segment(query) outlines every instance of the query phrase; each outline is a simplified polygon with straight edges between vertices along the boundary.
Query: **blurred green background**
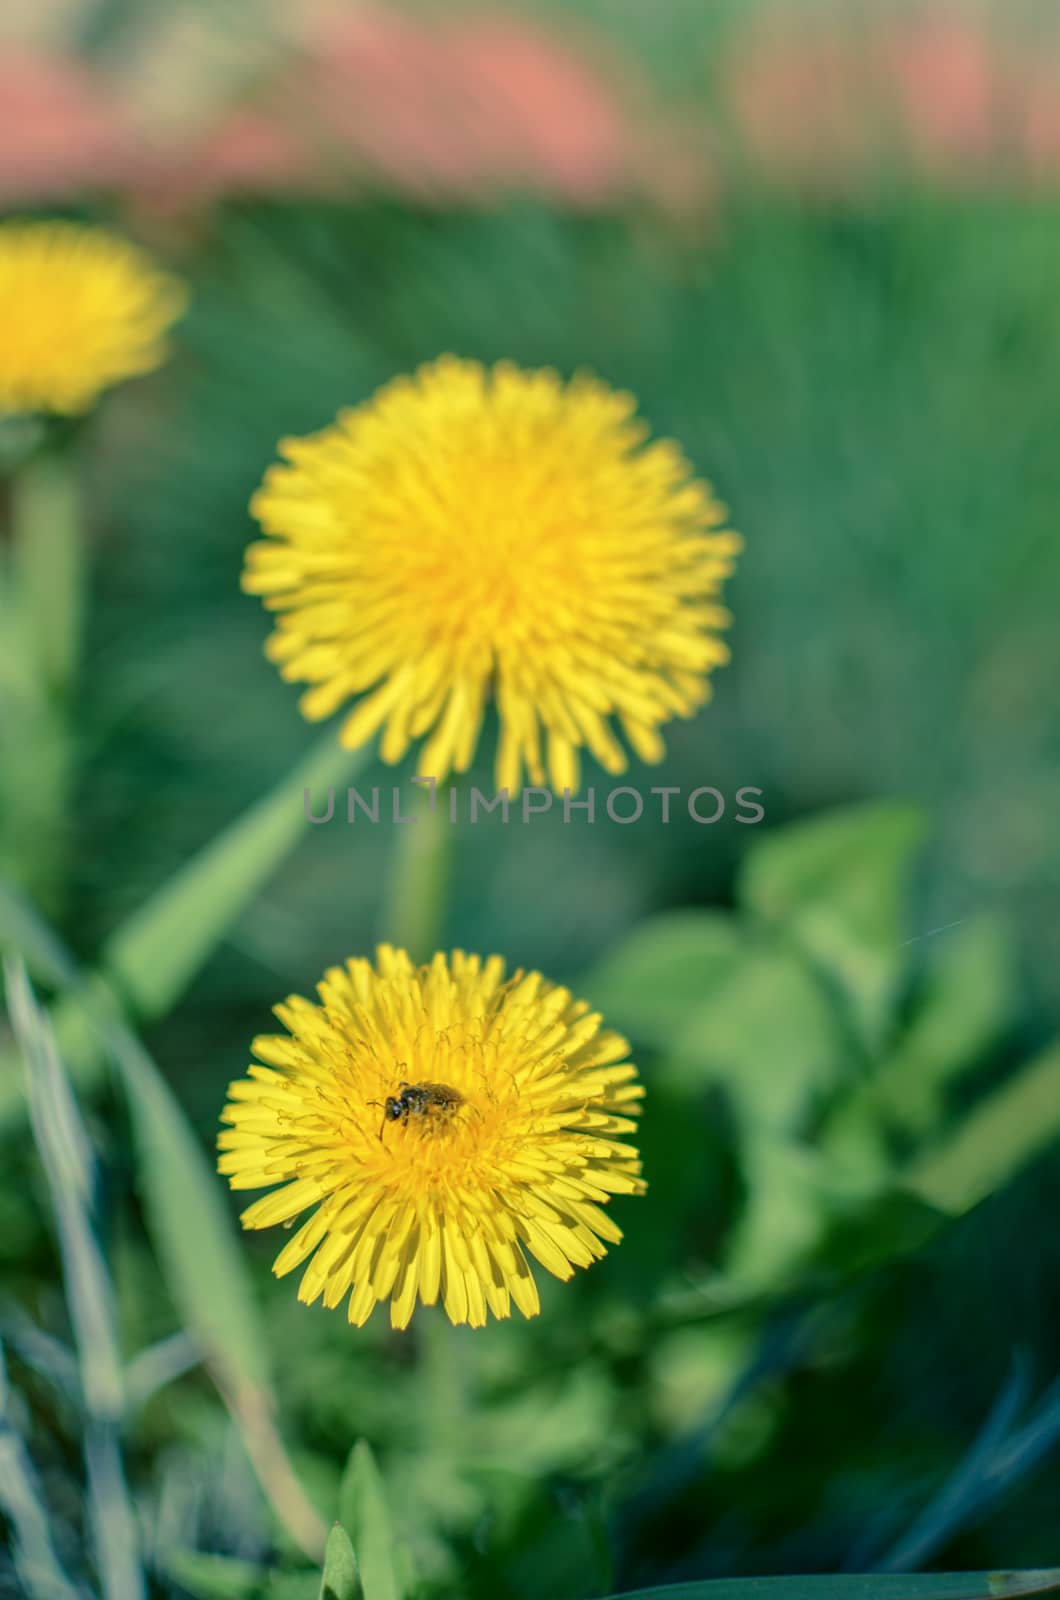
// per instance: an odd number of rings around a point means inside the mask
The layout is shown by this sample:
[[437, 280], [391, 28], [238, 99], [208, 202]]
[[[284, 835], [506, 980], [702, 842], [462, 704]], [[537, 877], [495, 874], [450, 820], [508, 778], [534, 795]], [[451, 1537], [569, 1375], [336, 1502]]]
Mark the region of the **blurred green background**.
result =
[[[761, 826], [585, 822], [456, 826], [443, 944], [500, 953], [575, 986], [632, 1035], [649, 1089], [643, 1143], [650, 1198], [615, 1207], [628, 1240], [574, 1285], [544, 1284], [541, 1319], [447, 1338], [354, 1330], [269, 1277], [272, 1235], [244, 1240], [282, 1436], [310, 1497], [331, 1518], [350, 1446], [366, 1438], [384, 1475], [401, 1587], [433, 1596], [579, 1596], [718, 1575], [918, 1567], [1046, 1566], [1057, 1558], [1060, 1335], [1058, 961], [1060, 462], [1053, 441], [1060, 346], [1060, 48], [1053, 6], [827, 5], [559, 4], [512, 10], [223, 7], [80, 2], [13, 9], [0, 192], [8, 212], [97, 218], [134, 234], [185, 276], [193, 298], [166, 369], [114, 393], [74, 442], [92, 564], [86, 657], [65, 737], [74, 786], [58, 821], [16, 695], [7, 706], [3, 780], [5, 873], [84, 965], [205, 844], [283, 778], [314, 740], [262, 650], [267, 619], [238, 586], [251, 495], [283, 434], [306, 432], [438, 352], [593, 370], [634, 392], [654, 430], [676, 437], [727, 503], [747, 545], [731, 589], [733, 659], [703, 715], [673, 729], [663, 767], [630, 782], [763, 790]], [[207, 1153], [224, 1093], [276, 1001], [383, 936], [394, 829], [334, 821], [291, 851], [143, 1038]], [[198, 1596], [315, 1593], [303, 1561], [257, 1487], [241, 1432], [196, 1364], [132, 1409], [125, 1461], [154, 1590]], [[15, 1424], [34, 1459], [62, 1563], [92, 1584], [80, 1480], [81, 1409], [51, 1371], [69, 1331], [39, 1164], [9, 1095], [0, 1237]], [[110, 1079], [82, 1096], [104, 1177], [98, 1213], [127, 1358], [184, 1321], [121, 1089]], [[47, 993], [39, 921], [8, 928]], [[491, 792], [492, 729], [469, 781]], [[406, 780], [371, 766], [359, 786]]]

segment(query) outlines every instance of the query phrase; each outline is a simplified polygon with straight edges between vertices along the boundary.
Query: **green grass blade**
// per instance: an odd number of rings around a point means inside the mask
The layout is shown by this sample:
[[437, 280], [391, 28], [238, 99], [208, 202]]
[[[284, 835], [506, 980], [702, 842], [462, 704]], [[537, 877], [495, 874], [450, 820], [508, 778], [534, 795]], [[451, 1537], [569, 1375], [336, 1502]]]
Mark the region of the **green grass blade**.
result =
[[711, 1580], [642, 1589], [608, 1598], [612, 1600], [1006, 1600], [1010, 1597], [1060, 1594], [1060, 1569], [1017, 1572], [941, 1573], [908, 1575], [878, 1574], [864, 1575], [794, 1576]]
[[1027, 1397], [1027, 1362], [1017, 1361], [977, 1438], [951, 1475], [915, 1521], [876, 1564], [884, 1569], [901, 1571], [926, 1564], [962, 1530], [983, 1520], [990, 1506], [1054, 1449], [1060, 1434], [1060, 1381], [1041, 1398], [1031, 1417], [1018, 1430], [1014, 1425]]
[[349, 1537], [340, 1524], [336, 1523], [329, 1532], [318, 1600], [359, 1600], [362, 1593], [358, 1575], [357, 1563]]
[[117, 1312], [108, 1269], [94, 1226], [93, 1203], [95, 1177], [93, 1153], [48, 1022], [35, 1000], [22, 961], [8, 957], [4, 964], [10, 1019], [26, 1066], [31, 1125], [47, 1181], [59, 1239], [66, 1305], [75, 1335], [83, 1410], [88, 1514], [103, 1593], [107, 1600], [135, 1600], [146, 1593], [140, 1557], [138, 1526], [126, 1482], [119, 1440], [125, 1412], [124, 1376], [117, 1330]]
[[124, 1411], [123, 1375], [116, 1331], [116, 1312], [107, 1267], [93, 1226], [94, 1157], [45, 1017], [37, 1005], [22, 962], [9, 958], [4, 965], [10, 1019], [26, 1065], [32, 1130], [46, 1178], [62, 1256], [67, 1305], [78, 1352], [83, 1400], [90, 1417], [118, 1422]]
[[51, 939], [58, 967], [81, 992], [84, 1027], [96, 1030], [102, 1052], [111, 1056], [119, 1070], [130, 1108], [139, 1183], [147, 1223], [159, 1264], [183, 1325], [193, 1337], [242, 1432], [251, 1460], [274, 1510], [296, 1542], [312, 1560], [318, 1560], [325, 1542], [325, 1526], [305, 1495], [291, 1466], [273, 1420], [275, 1411], [267, 1353], [268, 1342], [223, 1189], [172, 1091], [139, 1040], [114, 1014], [109, 999], [80, 982], [73, 960], [36, 912], [31, 914]]
[[0, 1345], [0, 1513], [8, 1525], [14, 1569], [28, 1600], [79, 1600], [78, 1592], [62, 1570], [51, 1541], [48, 1510], [43, 1501], [37, 1477], [22, 1440], [9, 1417], [9, 1389], [3, 1351]]
[[[249, 1277], [224, 1194], [193, 1130], [158, 1068], [131, 1031], [112, 1022], [106, 1011], [94, 1021], [120, 1072], [131, 1113], [141, 1196], [159, 1263], [183, 1323], [213, 1366], [223, 1369], [230, 1383], [247, 1383], [264, 1390], [270, 1385], [266, 1334], [255, 1304]], [[66, 1171], [76, 1164], [78, 1185], [85, 1187], [84, 1155], [77, 1147], [77, 1122], [63, 1144]], [[55, 941], [55, 958], [62, 971], [76, 980], [76, 973], [60, 943]], [[85, 1334], [84, 1342], [95, 1348], [94, 1324]]]
[[91, 1423], [86, 1430], [85, 1455], [88, 1506], [104, 1600], [147, 1600], [146, 1580], [141, 1563], [139, 1524], [126, 1476], [121, 1440], [115, 1424], [107, 1422], [100, 1424]]

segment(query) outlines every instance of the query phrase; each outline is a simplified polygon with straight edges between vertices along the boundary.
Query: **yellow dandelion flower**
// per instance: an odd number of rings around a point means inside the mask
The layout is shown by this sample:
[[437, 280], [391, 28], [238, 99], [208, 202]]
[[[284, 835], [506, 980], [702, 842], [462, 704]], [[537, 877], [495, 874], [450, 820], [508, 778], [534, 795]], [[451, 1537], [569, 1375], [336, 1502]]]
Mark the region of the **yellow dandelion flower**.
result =
[[0, 413], [43, 411], [74, 415], [88, 410], [108, 386], [158, 367], [166, 356], [165, 332], [184, 308], [185, 294], [179, 281], [158, 270], [144, 253], [130, 243], [103, 230], [61, 221], [35, 222], [13, 221], [0, 224]]
[[219, 1167], [235, 1190], [283, 1185], [242, 1212], [246, 1229], [288, 1224], [308, 1207], [316, 1207], [273, 1264], [278, 1277], [307, 1262], [298, 1298], [336, 1308], [348, 1294], [348, 1321], [362, 1326], [377, 1303], [389, 1300], [392, 1326], [406, 1328], [418, 1299], [429, 1306], [440, 1298], [451, 1322], [482, 1326], [488, 1313], [507, 1318], [512, 1301], [528, 1317], [540, 1310], [527, 1253], [561, 1280], [600, 1257], [622, 1234], [602, 1207], [614, 1193], [642, 1193], [638, 1152], [621, 1137], [633, 1129], [642, 1092], [624, 1038], [602, 1028], [600, 1015], [537, 973], [504, 975], [504, 962], [456, 952], [417, 969], [403, 951], [381, 945], [375, 964], [360, 958], [328, 971], [318, 987], [319, 1006], [296, 996], [274, 1009], [290, 1035], [257, 1038], [248, 1077], [232, 1082], [222, 1120]]
[[311, 684], [299, 703], [308, 719], [321, 719], [357, 699], [340, 732], [343, 744], [355, 749], [382, 729], [381, 754], [391, 764], [427, 734], [418, 772], [439, 781], [472, 763], [487, 698], [494, 694], [501, 726], [496, 770], [498, 787], [517, 791], [525, 769], [534, 784], [577, 789], [582, 746], [611, 774], [626, 769], [613, 718], [638, 756], [653, 763], [665, 752], [659, 728], [673, 716], [689, 717], [709, 697], [709, 673], [729, 658], [718, 632], [731, 620], [718, 597], [741, 541], [722, 527], [727, 513], [670, 440], [649, 441], [633, 397], [584, 374], [565, 384], [552, 370], [529, 372], [446, 357], [390, 384], [316, 436], [286, 440], [250, 506], [268, 537], [249, 548], [242, 585], [279, 615], [266, 649], [286, 680]]

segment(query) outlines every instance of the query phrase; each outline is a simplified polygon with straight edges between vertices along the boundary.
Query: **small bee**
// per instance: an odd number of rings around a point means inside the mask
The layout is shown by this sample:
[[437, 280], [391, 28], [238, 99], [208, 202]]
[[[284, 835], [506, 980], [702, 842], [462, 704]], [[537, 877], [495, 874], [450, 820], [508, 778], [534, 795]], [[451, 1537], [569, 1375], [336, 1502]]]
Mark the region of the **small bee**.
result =
[[[403, 1081], [398, 1084], [399, 1092], [398, 1096], [388, 1096], [384, 1103], [384, 1114], [380, 1127], [380, 1141], [387, 1121], [400, 1121], [407, 1124], [410, 1115], [417, 1117], [429, 1117], [433, 1112], [448, 1118], [465, 1100], [460, 1092], [445, 1084], [433, 1082], [410, 1084]], [[377, 1100], [369, 1104], [380, 1104]]]

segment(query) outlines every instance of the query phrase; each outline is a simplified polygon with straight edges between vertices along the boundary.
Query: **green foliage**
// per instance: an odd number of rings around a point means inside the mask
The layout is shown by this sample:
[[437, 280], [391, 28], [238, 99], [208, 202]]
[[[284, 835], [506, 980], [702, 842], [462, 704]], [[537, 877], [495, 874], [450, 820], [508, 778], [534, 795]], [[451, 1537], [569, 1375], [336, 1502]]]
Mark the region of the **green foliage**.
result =
[[[741, 912], [667, 915], [643, 924], [585, 977], [584, 988], [614, 1021], [663, 1053], [656, 1081], [679, 1102], [717, 1086], [732, 1103], [740, 1142], [746, 1209], [729, 1242], [728, 1270], [739, 1283], [773, 1284], [832, 1251], [839, 1222], [847, 1239], [856, 1231], [862, 1260], [878, 1259], [871, 1234], [890, 1235], [889, 1215], [911, 1216], [907, 1193], [938, 1211], [957, 1216], [1002, 1186], [1060, 1135], [1060, 1106], [1054, 1053], [1025, 1069], [951, 1126], [947, 1091], [975, 1065], [1004, 1028], [1010, 994], [1008, 941], [995, 921], [966, 923], [913, 985], [912, 942], [902, 940], [914, 845], [924, 829], [909, 808], [863, 807], [775, 832], [747, 853], [741, 877]], [[896, 1129], [924, 1147], [914, 1158], [890, 1146]], [[917, 1242], [929, 1214], [918, 1212]]]
[[359, 1580], [357, 1563], [350, 1540], [341, 1525], [335, 1524], [329, 1532], [318, 1600], [359, 1600], [363, 1593]]
[[[340, 1491], [340, 1517], [347, 1532], [358, 1557], [351, 1569], [355, 1582], [359, 1571], [364, 1600], [403, 1600], [405, 1592], [395, 1557], [396, 1543], [383, 1486], [370, 1447], [361, 1439], [353, 1448], [346, 1466]], [[332, 1538], [342, 1542], [342, 1528], [333, 1531]], [[329, 1571], [325, 1566], [325, 1581]]]
[[747, 944], [731, 918], [716, 912], [680, 911], [657, 916], [633, 929], [623, 940], [609, 947], [591, 973], [593, 1004], [630, 1031], [643, 1044], [666, 1050], [672, 1037], [675, 1019], [689, 1016], [701, 1003], [709, 1003], [713, 983], [737, 968]]
[[931, 1203], [951, 1214], [960, 1214], [1009, 1181], [1034, 1157], [1050, 1148], [1060, 1134], [1060, 1046], [1053, 1046], [973, 1109], [947, 1137], [918, 1157], [904, 1178], [907, 1184]]
[[363, 753], [341, 750], [333, 731], [322, 738], [318, 746], [266, 796], [215, 839], [125, 923], [104, 947], [104, 968], [141, 1017], [164, 1016], [201, 965], [305, 831], [304, 790], [309, 789], [318, 805], [320, 791], [352, 778], [364, 761]]
[[[56, 1032], [79, 1083], [91, 1084], [105, 1058], [99, 1037], [100, 1014], [118, 1018], [125, 1008], [142, 1021], [165, 1015], [303, 834], [307, 825], [304, 795], [307, 789], [318, 806], [320, 791], [352, 778], [363, 761], [363, 753], [342, 750], [330, 734], [261, 800], [216, 837], [131, 916], [104, 944], [99, 972], [59, 1005], [55, 1017]], [[20, 1104], [10, 1079], [0, 1078], [0, 1117], [18, 1118]], [[8, 904], [14, 906], [18, 897], [9, 893]]]
[[[93, 1008], [83, 1000], [85, 1020], [97, 1030], [100, 1052], [111, 1057], [120, 1072], [130, 1107], [134, 1145], [150, 1235], [170, 1294], [183, 1326], [207, 1362], [243, 1436], [265, 1489], [293, 1537], [308, 1552], [318, 1547], [323, 1529], [287, 1461], [272, 1419], [276, 1408], [270, 1382], [267, 1343], [243, 1257], [212, 1170], [179, 1105], [140, 1042], [104, 1003]], [[76, 1320], [88, 1288], [95, 1286], [80, 1344], [90, 1361], [89, 1374], [109, 1352], [107, 1421], [120, 1413], [121, 1373], [113, 1332], [101, 1335], [113, 1319], [103, 1266], [75, 1212], [74, 1243], [78, 1257], [88, 1259], [88, 1269], [78, 1272], [79, 1293], [70, 1306]], [[59, 1064], [51, 1026], [40, 1013], [29, 1010], [24, 979], [17, 979], [13, 1022], [22, 1014], [21, 1048], [35, 1053], [55, 1088], [51, 1103], [35, 1112], [30, 1094], [31, 1122], [45, 1158], [57, 1116], [75, 1130], [64, 1139], [67, 1149], [78, 1149], [74, 1101]], [[8, 928], [24, 931], [29, 949], [45, 956], [56, 981], [85, 994], [70, 957], [44, 923], [10, 891], [2, 891], [0, 901]]]
[[0, 1346], [0, 1510], [10, 1529], [14, 1568], [30, 1600], [77, 1600], [77, 1590], [64, 1572], [56, 1555], [49, 1528], [48, 1510], [37, 1475], [16, 1426], [3, 1351]]
[[164, 1563], [165, 1575], [179, 1586], [179, 1590], [199, 1600], [319, 1600], [320, 1580], [316, 1574], [287, 1572], [232, 1558], [185, 1550], [167, 1552]]
[[893, 1010], [904, 959], [900, 943], [913, 852], [923, 833], [923, 819], [908, 806], [877, 805], [814, 820], [767, 839], [748, 857], [738, 891], [745, 908], [768, 923], [782, 926], [796, 945], [834, 982], [849, 1008], [856, 1035], [869, 1050], [881, 1045]]
[[996, 918], [980, 916], [943, 931], [946, 936], [933, 943], [903, 1031], [877, 1067], [830, 1115], [824, 1135], [830, 1147], [839, 1150], [845, 1137], [864, 1156], [864, 1142], [869, 1128], [880, 1135], [886, 1128], [921, 1137], [941, 1120], [953, 1076], [978, 1062], [1004, 1039], [1015, 997], [1012, 939], [1009, 930]]
[[139, 1535], [121, 1454], [120, 1433], [126, 1410], [124, 1371], [118, 1336], [115, 1296], [94, 1216], [97, 1182], [92, 1149], [50, 1028], [33, 995], [22, 963], [11, 959], [5, 964], [9, 1016], [26, 1067], [31, 1125], [47, 1181], [59, 1239], [66, 1300], [77, 1356], [78, 1390], [83, 1423], [86, 1515], [104, 1600], [140, 1600], [146, 1593]]

